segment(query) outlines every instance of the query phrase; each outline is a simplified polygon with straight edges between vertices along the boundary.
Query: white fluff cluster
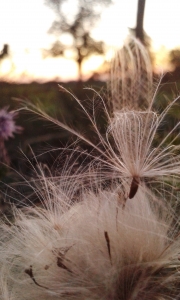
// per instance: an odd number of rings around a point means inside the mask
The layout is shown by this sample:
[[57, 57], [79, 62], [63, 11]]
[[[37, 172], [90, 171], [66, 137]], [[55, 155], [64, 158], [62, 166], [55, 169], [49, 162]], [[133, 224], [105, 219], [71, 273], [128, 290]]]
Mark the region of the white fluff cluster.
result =
[[[89, 167], [89, 171], [71, 176], [69, 170], [65, 171], [59, 181], [52, 178], [45, 178], [42, 171], [42, 181], [38, 181], [35, 193], [40, 193], [43, 200], [44, 207], [31, 207], [20, 210], [14, 209], [15, 222], [11, 224], [1, 224], [0, 253], [0, 283], [2, 300], [51, 300], [55, 299], [88, 300], [158, 300], [180, 299], [180, 235], [178, 218], [171, 204], [171, 198], [178, 200], [172, 193], [174, 181], [178, 185], [180, 166], [180, 156], [175, 153], [173, 144], [166, 145], [166, 139], [161, 142], [158, 148], [153, 147], [153, 140], [159, 125], [167, 112], [168, 108], [159, 116], [152, 108], [152, 101], [147, 99], [146, 108], [138, 108], [139, 97], [150, 96], [152, 88], [152, 72], [146, 51], [138, 41], [132, 39], [117, 56], [117, 63], [112, 67], [116, 72], [112, 79], [112, 96], [117, 95], [113, 103], [115, 112], [112, 120], [109, 116], [109, 124], [105, 138], [101, 136], [93, 117], [89, 116], [96, 131], [99, 136], [101, 147], [94, 145], [83, 136], [59, 122], [54, 120], [57, 124], [75, 134], [93, 147], [99, 155]], [[137, 89], [136, 93], [128, 101], [128, 105], [124, 107], [128, 89], [125, 85], [129, 84], [131, 93]], [[117, 179], [105, 189], [100, 182], [105, 179]], [[83, 177], [93, 178], [92, 186], [83, 185]], [[153, 178], [156, 183], [154, 188], [148, 187], [147, 178]], [[164, 178], [169, 181], [167, 187], [163, 190], [163, 182]], [[119, 109], [117, 103], [118, 89], [119, 91]], [[126, 55], [130, 63], [127, 68]], [[140, 90], [143, 83], [143, 94]], [[117, 66], [121, 67], [117, 73]], [[168, 134], [168, 138], [174, 130]]]

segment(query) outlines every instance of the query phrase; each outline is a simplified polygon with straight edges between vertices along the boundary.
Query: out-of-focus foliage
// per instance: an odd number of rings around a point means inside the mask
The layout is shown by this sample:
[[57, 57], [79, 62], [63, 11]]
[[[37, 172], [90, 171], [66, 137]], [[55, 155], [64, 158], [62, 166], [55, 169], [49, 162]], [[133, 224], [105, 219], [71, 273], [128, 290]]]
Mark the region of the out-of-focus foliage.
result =
[[[26, 203], [26, 194], [28, 194], [28, 200], [30, 191], [27, 186], [23, 186], [18, 182], [25, 181], [18, 174], [23, 174], [28, 181], [33, 177], [32, 171], [37, 162], [47, 165], [52, 172], [57, 172], [63, 168], [64, 160], [59, 161], [59, 155], [62, 156], [63, 148], [74, 143], [76, 139], [66, 131], [41, 118], [34, 114], [27, 113], [25, 110], [20, 110], [18, 117], [18, 125], [24, 128], [22, 133], [13, 139], [9, 139], [6, 143], [7, 150], [11, 161], [11, 167], [9, 168], [0, 164], [0, 179], [4, 184], [0, 183], [0, 213], [10, 209], [5, 199], [4, 193], [9, 195], [8, 200], [12, 201], [19, 205], [17, 201], [19, 198], [18, 192], [24, 196], [24, 203]], [[51, 82], [40, 84], [35, 82], [28, 84], [12, 84], [4, 82], [0, 82], [0, 100], [1, 107], [9, 106], [12, 111], [26, 105], [26, 100], [40, 106], [50, 115], [68, 124], [73, 128], [75, 128], [80, 132], [84, 133], [91, 139], [95, 141], [96, 136], [94, 136], [92, 127], [89, 121], [84, 114], [75, 100], [67, 93], [61, 93], [57, 82]], [[62, 84], [73, 93], [81, 100], [88, 111], [92, 110], [92, 103], [95, 96], [94, 91], [79, 89], [77, 82], [71, 82]], [[90, 81], [82, 85], [92, 87], [99, 92], [105, 84], [101, 82]], [[100, 106], [97, 118], [98, 126], [103, 129], [105, 126], [105, 119]], [[25, 100], [23, 104], [14, 98]], [[36, 200], [33, 194], [31, 201], [35, 202]], [[65, 158], [68, 153], [65, 153]]]
[[[80, 108], [76, 101], [67, 93], [61, 93], [57, 82], [52, 82], [40, 84], [34, 82], [29, 84], [11, 84], [3, 82], [0, 85], [0, 89], [1, 107], [5, 106], [9, 106], [11, 110], [23, 107], [21, 103], [16, 100], [13, 100], [17, 98], [29, 101], [41, 106], [47, 113], [57, 119], [65, 121], [71, 126], [81, 131], [87, 130], [86, 134], [90, 136], [91, 128], [89, 122], [85, 116], [80, 110]], [[22, 156], [18, 148], [19, 147], [26, 155], [30, 156], [30, 150], [28, 146], [32, 147], [33, 151], [38, 155], [41, 147], [42, 152], [51, 148], [51, 146], [59, 147], [67, 144], [68, 140], [72, 140], [68, 133], [53, 125], [51, 123], [39, 118], [34, 114], [28, 114], [24, 110], [19, 112], [18, 121], [18, 125], [22, 126], [24, 129], [21, 135], [16, 135], [16, 138], [7, 141], [8, 152], [14, 165], [18, 168], [17, 164], [21, 164]], [[82, 99], [83, 104], [88, 110], [92, 110], [92, 102], [95, 96], [94, 92], [89, 90], [79, 89], [79, 88], [76, 82], [71, 82], [63, 85], [80, 99]], [[92, 81], [88, 83], [84, 83], [84, 87], [88, 85], [100, 91], [104, 84], [101, 82], [94, 82]], [[49, 155], [41, 156], [44, 161], [49, 158]], [[103, 123], [101, 115], [99, 118], [99, 123]]]
[[174, 69], [175, 69], [179, 68], [180, 70], [180, 49], [173, 49], [175, 50], [171, 50], [169, 54], [169, 58], [170, 62]]

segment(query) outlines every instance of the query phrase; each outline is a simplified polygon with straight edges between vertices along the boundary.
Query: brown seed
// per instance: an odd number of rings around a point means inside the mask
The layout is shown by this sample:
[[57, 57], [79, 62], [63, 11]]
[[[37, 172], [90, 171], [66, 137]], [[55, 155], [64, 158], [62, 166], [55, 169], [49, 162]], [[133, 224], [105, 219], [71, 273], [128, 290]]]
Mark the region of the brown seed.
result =
[[29, 274], [29, 276], [37, 286], [38, 286], [45, 289], [50, 289], [38, 283], [35, 278], [33, 272], [32, 265], [30, 265], [29, 269], [25, 269], [25, 272], [28, 276]]
[[136, 194], [137, 193], [140, 181], [140, 178], [136, 176], [134, 177], [133, 178], [131, 184], [129, 195], [128, 198], [129, 196], [129, 199], [135, 198], [134, 197]]
[[112, 264], [111, 252], [110, 241], [109, 236], [107, 231], [104, 231], [104, 234], [107, 245], [108, 251], [109, 256], [111, 264]]

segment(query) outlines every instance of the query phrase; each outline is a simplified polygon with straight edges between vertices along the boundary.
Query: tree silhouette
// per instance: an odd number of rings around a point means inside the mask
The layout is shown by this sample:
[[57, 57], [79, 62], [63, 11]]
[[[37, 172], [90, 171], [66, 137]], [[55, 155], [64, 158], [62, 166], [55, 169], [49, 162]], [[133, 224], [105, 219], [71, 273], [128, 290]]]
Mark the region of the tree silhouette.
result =
[[[77, 0], [76, 12], [74, 13], [70, 12], [69, 14], [65, 9], [65, 5], [69, 1], [65, 0], [45, 0], [45, 4], [49, 5], [56, 13], [56, 19], [53, 23], [49, 31], [49, 32], [54, 34], [58, 37], [57, 41], [53, 44], [51, 49], [49, 50], [49, 54], [53, 56], [65, 55], [66, 51], [70, 49], [73, 51], [79, 70], [79, 78], [81, 81], [82, 75], [82, 64], [85, 58], [86, 58], [93, 54], [104, 54], [104, 43], [101, 41], [95, 41], [91, 35], [91, 31], [97, 23], [100, 17], [101, 12], [103, 7], [112, 3], [112, 0]], [[63, 34], [70, 35], [71, 39], [71, 44], [67, 46], [62, 42], [61, 38]]]

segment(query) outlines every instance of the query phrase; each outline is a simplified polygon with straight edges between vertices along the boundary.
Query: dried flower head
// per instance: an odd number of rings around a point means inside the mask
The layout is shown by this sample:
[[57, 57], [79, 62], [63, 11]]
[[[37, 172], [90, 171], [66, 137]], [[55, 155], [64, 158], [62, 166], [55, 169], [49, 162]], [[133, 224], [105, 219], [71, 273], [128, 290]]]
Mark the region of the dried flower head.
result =
[[22, 127], [15, 124], [15, 118], [17, 117], [18, 113], [14, 111], [8, 111], [8, 107], [3, 107], [5, 108], [0, 109], [0, 139], [7, 140], [11, 137], [15, 136], [14, 135], [14, 133], [21, 133], [22, 129]]

